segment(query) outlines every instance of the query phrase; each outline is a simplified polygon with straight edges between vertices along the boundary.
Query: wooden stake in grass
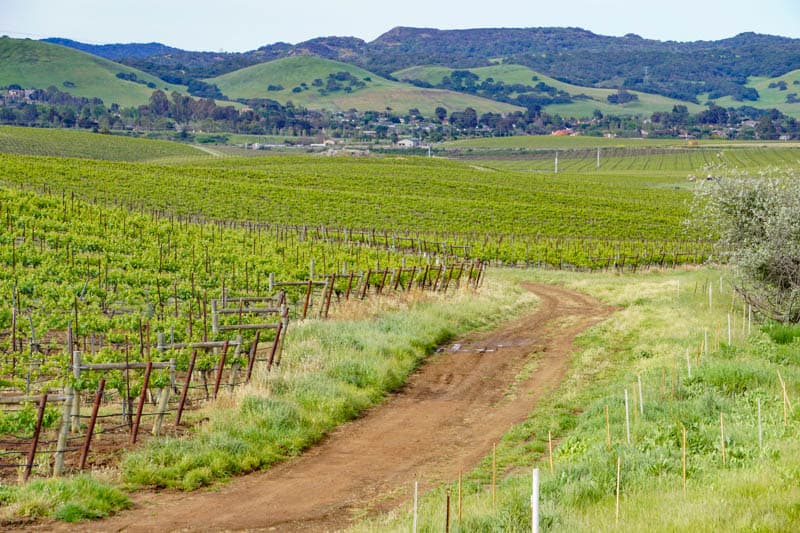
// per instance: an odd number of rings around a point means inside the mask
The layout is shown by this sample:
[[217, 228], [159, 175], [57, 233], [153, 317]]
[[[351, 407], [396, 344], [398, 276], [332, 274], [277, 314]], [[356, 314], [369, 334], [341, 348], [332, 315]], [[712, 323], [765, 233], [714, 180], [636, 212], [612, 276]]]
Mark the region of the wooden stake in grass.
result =
[[610, 451], [611, 449], [611, 439], [610, 430], [609, 411], [609, 407], [606, 403], [605, 409], [606, 419], [606, 442], [607, 450]]
[[790, 402], [788, 397], [787, 390], [785, 382], [782, 377], [780, 371], [778, 371], [778, 375], [780, 383], [781, 383], [783, 399], [784, 426], [788, 426], [788, 414], [790, 410], [793, 411], [792, 406]]
[[548, 431], [549, 456], [549, 463], [551, 475], [554, 473], [553, 455], [552, 442], [552, 436], [550, 431]]
[[629, 407], [628, 392], [626, 388], [624, 391], [625, 410], [626, 422], [626, 426], [627, 444], [631, 444], [630, 429], [630, 422]]
[[414, 484], [413, 507], [413, 519], [412, 532], [417, 533], [418, 515], [418, 481], [415, 480]]
[[532, 470], [532, 493], [531, 497], [532, 527], [532, 533], [538, 533], [539, 531], [539, 469], [537, 468]]
[[720, 415], [720, 419], [721, 441], [721, 446], [723, 466], [724, 468], [726, 465], [726, 451], [725, 442], [724, 421], [723, 414], [721, 411]]
[[620, 504], [620, 490], [621, 468], [621, 457], [618, 455], [617, 468], [616, 496], [615, 519], [616, 523], [619, 524]]
[[727, 315], [727, 320], [728, 330], [727, 335], [728, 343], [729, 347], [732, 343], [732, 330], [731, 319], [731, 315], [729, 312]]
[[459, 472], [458, 483], [458, 522], [461, 523], [462, 519], [462, 471], [460, 468]]
[[492, 502], [493, 508], [496, 504], [496, 474], [497, 470], [496, 465], [496, 444], [493, 444], [492, 467], [492, 485], [491, 489], [492, 491]]
[[685, 426], [682, 425], [682, 471], [683, 493], [686, 497], [686, 484], [687, 462], [687, 432]]

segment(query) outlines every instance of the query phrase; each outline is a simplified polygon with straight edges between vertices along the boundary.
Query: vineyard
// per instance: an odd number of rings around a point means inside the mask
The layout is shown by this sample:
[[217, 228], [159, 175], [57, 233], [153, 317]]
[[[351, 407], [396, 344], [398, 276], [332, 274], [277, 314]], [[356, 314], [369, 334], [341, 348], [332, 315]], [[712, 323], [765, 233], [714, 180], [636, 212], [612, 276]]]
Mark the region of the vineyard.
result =
[[706, 148], [618, 148], [559, 150], [538, 150], [533, 153], [518, 154], [510, 153], [500, 154], [483, 152], [474, 154], [462, 154], [455, 157], [467, 161], [480, 161], [482, 165], [501, 170], [537, 172], [554, 172], [557, 163], [559, 172], [592, 174], [638, 172], [670, 173], [676, 177], [681, 176], [685, 179], [687, 174], [699, 174], [704, 176], [734, 169], [741, 170], [763, 169], [796, 165], [800, 156], [798, 148], [766, 147], [732, 148], [710, 147]]
[[25, 154], [29, 155], [70, 157], [116, 161], [137, 161], [185, 159], [190, 158], [207, 158], [207, 154], [193, 147], [172, 142], [120, 137], [109, 135], [100, 135], [86, 132], [63, 130], [47, 130], [0, 126], [0, 153]]
[[[463, 161], [408, 157], [330, 158], [315, 156], [211, 158], [187, 146], [82, 134], [22, 131], [1, 129], [0, 142], [0, 338], [0, 484], [123, 464], [126, 479], [135, 484], [191, 489], [240, 472], [258, 469], [299, 451], [399, 386], [425, 353], [454, 331], [427, 316], [409, 328], [425, 338], [375, 345], [381, 356], [352, 362], [333, 355], [323, 365], [309, 351], [309, 338], [291, 332], [392, 293], [399, 302], [418, 294], [456, 300], [482, 286], [485, 265], [533, 266], [564, 270], [634, 272], [707, 262], [717, 254], [702, 228], [690, 227], [691, 173], [702, 175], [716, 168], [765, 168], [792, 164], [798, 153], [794, 148], [678, 148], [666, 146], [605, 148], [599, 171], [594, 148], [559, 152], [559, 173], [546, 172], [552, 153], [462, 155]], [[206, 440], [183, 439], [205, 426], [228, 428], [224, 419], [208, 423], [208, 406], [236, 406], [244, 415], [285, 413], [292, 432], [270, 434], [270, 448], [255, 429], [224, 454]], [[239, 396], [255, 378], [269, 385], [270, 400]], [[467, 328], [475, 308], [463, 305], [458, 321]], [[277, 374], [288, 352], [294, 366], [290, 377]], [[507, 304], [471, 302], [485, 311], [510, 308]], [[200, 454], [219, 467], [212, 470], [191, 457]], [[385, 326], [385, 334], [409, 329], [407, 324]], [[355, 333], [345, 344], [366, 349]], [[326, 401], [332, 412], [319, 413]]]
[[34, 473], [61, 472], [94, 464], [88, 457], [93, 434], [104, 434], [103, 448], [113, 450], [136, 442], [145, 420], [153, 420], [148, 429], [154, 435], [163, 434], [164, 416], [175, 417], [170, 432], [179, 431], [183, 409], [202, 404], [249, 381], [256, 365], [269, 369], [279, 364], [290, 319], [325, 318], [336, 304], [391, 292], [418, 290], [442, 292], [481, 282], [482, 266], [451, 261], [446, 254], [404, 253], [355, 239], [346, 243], [312, 239], [307, 231], [193, 222], [181, 218], [139, 213], [86, 203], [65, 194], [59, 197], [7, 189], [0, 190], [0, 257], [4, 264], [0, 287], [9, 305], [1, 309], [0, 402], [7, 406], [0, 419], [3, 430], [0, 475], [15, 477], [22, 464], [24, 480]]

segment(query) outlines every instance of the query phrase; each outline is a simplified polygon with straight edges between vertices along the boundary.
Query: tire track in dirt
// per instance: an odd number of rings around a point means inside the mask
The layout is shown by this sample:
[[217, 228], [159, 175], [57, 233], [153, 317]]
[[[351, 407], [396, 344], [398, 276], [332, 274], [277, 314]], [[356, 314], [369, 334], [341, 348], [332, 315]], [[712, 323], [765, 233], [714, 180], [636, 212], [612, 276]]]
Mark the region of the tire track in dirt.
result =
[[[460, 467], [469, 470], [485, 456], [493, 445], [512, 425], [523, 421], [539, 399], [554, 390], [566, 375], [575, 336], [611, 315], [612, 309], [585, 295], [559, 287], [527, 282], [525, 287], [541, 299], [536, 311], [489, 332], [470, 334], [433, 355], [412, 377], [404, 388], [356, 420], [337, 428], [319, 444], [299, 457], [262, 472], [238, 478], [214, 490], [189, 493], [145, 492], [134, 495], [135, 508], [104, 521], [82, 524], [77, 528], [84, 531], [227, 531], [231, 530], [296, 531], [332, 531], [347, 527], [355, 517], [389, 510], [410, 499], [409, 488], [418, 477], [422, 490], [456, 478]], [[520, 381], [520, 373], [531, 361], [536, 361], [535, 371]]]

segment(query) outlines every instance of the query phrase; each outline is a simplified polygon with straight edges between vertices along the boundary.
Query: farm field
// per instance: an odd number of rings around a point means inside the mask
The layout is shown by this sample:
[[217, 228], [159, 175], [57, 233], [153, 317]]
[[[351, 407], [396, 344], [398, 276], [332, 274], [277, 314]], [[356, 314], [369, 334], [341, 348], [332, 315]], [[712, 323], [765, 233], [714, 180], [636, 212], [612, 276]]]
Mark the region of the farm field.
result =
[[[430, 530], [444, 523], [442, 500], [459, 467], [466, 470], [460, 530], [529, 530], [529, 466], [543, 467], [543, 524], [553, 530], [644, 528], [654, 511], [671, 527], [708, 530], [723, 517], [744, 528], [788, 529], [798, 520], [793, 481], [797, 416], [787, 402], [798, 394], [797, 344], [776, 335], [733, 294], [726, 271], [697, 266], [718, 253], [702, 229], [690, 225], [693, 190], [707, 173], [766, 172], [796, 166], [798, 147], [788, 145], [631, 143], [603, 145], [601, 169], [595, 166], [596, 146], [582, 140], [527, 139], [527, 150], [458, 145], [458, 160], [387, 155], [360, 158], [315, 156], [213, 157], [188, 146], [82, 133], [0, 129], [0, 288], [7, 302], [0, 309], [0, 472], [0, 520], [96, 518], [147, 502], [134, 488], [194, 489], [271, 466], [296, 455], [399, 388], [437, 348], [456, 356], [473, 329], [497, 329], [499, 337], [482, 337], [470, 358], [489, 358], [513, 339], [515, 365], [501, 367], [488, 410], [516, 398], [529, 399], [528, 380], [548, 371], [547, 386], [557, 390], [502, 417], [501, 427], [480, 431], [464, 465], [449, 464], [447, 454], [437, 454], [438, 475], [417, 471], [423, 490], [421, 523]], [[335, 523], [363, 530], [407, 530], [411, 520], [405, 509], [381, 516], [382, 506], [364, 509], [365, 524]], [[60, 460], [58, 450], [66, 450], [66, 472], [79, 472], [82, 461], [111, 474], [47, 480]], [[688, 433], [686, 493], [697, 512], [677, 518], [672, 511], [683, 500], [681, 427]], [[377, 482], [398, 505], [408, 502], [412, 476]], [[753, 482], [759, 495], [774, 471], [784, 473], [769, 510], [744, 487]], [[536, 347], [567, 323], [582, 323], [559, 343], [561, 366], [554, 366], [555, 349]], [[625, 437], [622, 392], [627, 389], [633, 406], [630, 439]], [[493, 492], [490, 441], [498, 441], [499, 484]], [[622, 465], [620, 517], [614, 516], [617, 457]], [[520, 283], [564, 286], [531, 295]], [[554, 439], [553, 474], [549, 474], [548, 431]], [[449, 395], [448, 379], [436, 378], [432, 386]], [[544, 268], [483, 270], [485, 264]], [[702, 504], [710, 486], [713, 497], [733, 503]], [[560, 172], [548, 171], [557, 148]], [[566, 359], [578, 334], [576, 356]], [[720, 415], [727, 432], [719, 438]]]
[[53, 156], [114, 161], [163, 161], [184, 160], [188, 158], [207, 158], [208, 154], [196, 148], [183, 144], [172, 142], [131, 138], [57, 129], [47, 130], [6, 126], [0, 126], [0, 153], [42, 156]]

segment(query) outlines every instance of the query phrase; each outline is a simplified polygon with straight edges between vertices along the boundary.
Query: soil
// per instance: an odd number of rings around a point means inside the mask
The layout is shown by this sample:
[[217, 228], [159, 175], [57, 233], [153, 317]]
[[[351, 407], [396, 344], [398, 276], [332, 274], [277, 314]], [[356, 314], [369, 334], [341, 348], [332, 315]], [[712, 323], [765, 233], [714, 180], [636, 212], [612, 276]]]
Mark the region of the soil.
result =
[[[123, 531], [127, 532], [164, 531], [334, 531], [348, 527], [357, 518], [388, 511], [410, 500], [414, 479], [419, 479], [421, 491], [457, 478], [459, 470], [471, 470], [512, 425], [524, 421], [538, 401], [554, 391], [567, 374], [575, 336], [609, 316], [614, 310], [589, 297], [560, 287], [530, 283], [524, 286], [542, 299], [535, 312], [488, 332], [474, 333], [445, 346], [412, 376], [406, 386], [358, 419], [341, 426], [301, 456], [265, 471], [239, 478], [212, 490], [189, 493], [149, 491], [133, 494], [134, 508], [104, 521], [79, 524], [80, 531]], [[41, 525], [49, 530], [76, 530], [76, 526], [52, 523]], [[523, 371], [534, 363], [534, 372]]]

